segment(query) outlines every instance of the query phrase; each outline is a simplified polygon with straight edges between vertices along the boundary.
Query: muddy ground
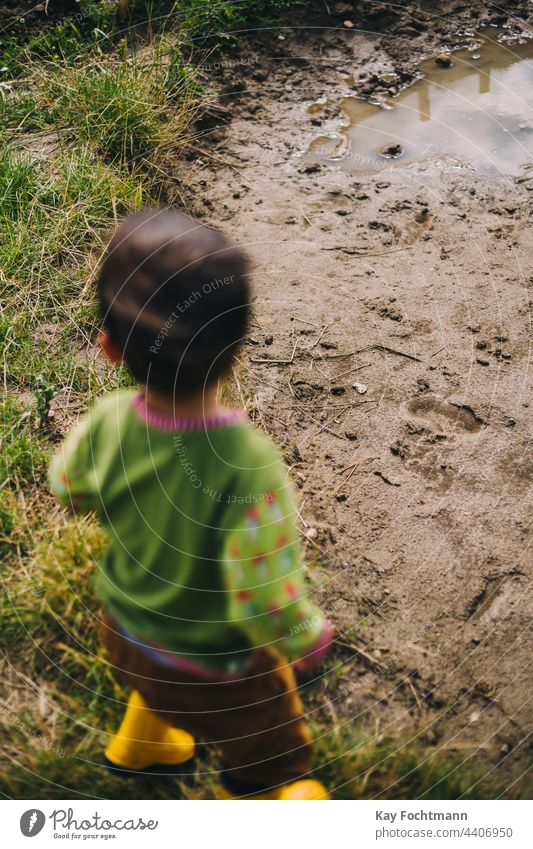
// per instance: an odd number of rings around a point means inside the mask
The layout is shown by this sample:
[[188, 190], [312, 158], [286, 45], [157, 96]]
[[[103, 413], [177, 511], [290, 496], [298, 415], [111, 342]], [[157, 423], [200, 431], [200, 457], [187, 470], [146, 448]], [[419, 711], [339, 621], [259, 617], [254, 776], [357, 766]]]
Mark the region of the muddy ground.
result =
[[[526, 26], [527, 3], [507, 3], [515, 18], [481, 3], [410, 4], [406, 9], [373, 3], [329, 4], [331, 15], [315, 21], [294, 20], [295, 28], [261, 34], [246, 48], [208, 69], [217, 96], [186, 163], [169, 163], [170, 200], [229, 233], [248, 250], [254, 261], [255, 319], [243, 356], [242, 389], [254, 416], [283, 447], [302, 497], [302, 520], [309, 556], [318, 559], [309, 576], [340, 634], [330, 666], [341, 660], [343, 667], [308, 686], [310, 711], [325, 704], [347, 725], [365, 712], [365, 726], [457, 751], [491, 778], [524, 783], [527, 754], [531, 604], [527, 592], [532, 563], [530, 521], [532, 469], [530, 344], [531, 258], [528, 218], [532, 202], [533, 177], [484, 177], [441, 156], [372, 174], [351, 174], [334, 165], [316, 165], [302, 157], [317, 132], [307, 107], [320, 96], [328, 99], [324, 122], [330, 130], [338, 125], [341, 98], [349, 89], [367, 95], [386, 88], [379, 75], [394, 69], [402, 86], [416, 78], [418, 61], [458, 42], [454, 32], [465, 25], [511, 24], [516, 33]], [[416, 7], [439, 7], [439, 15], [417, 13]]]

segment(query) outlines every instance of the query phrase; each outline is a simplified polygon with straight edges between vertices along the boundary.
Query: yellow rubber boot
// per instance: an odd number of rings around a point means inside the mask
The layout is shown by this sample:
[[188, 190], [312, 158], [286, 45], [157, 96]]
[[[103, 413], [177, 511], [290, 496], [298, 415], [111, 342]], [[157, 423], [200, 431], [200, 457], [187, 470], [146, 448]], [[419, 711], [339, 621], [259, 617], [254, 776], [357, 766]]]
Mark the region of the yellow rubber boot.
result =
[[330, 797], [325, 787], [319, 782], [315, 780], [306, 779], [287, 784], [273, 790], [263, 793], [243, 796], [239, 797], [232, 794], [224, 786], [219, 786], [216, 791], [217, 799], [222, 800], [248, 799], [253, 800], [329, 800]]
[[279, 800], [329, 800], [330, 798], [326, 788], [319, 782], [315, 780], [302, 780], [290, 784], [284, 785], [280, 790], [278, 797]]
[[152, 766], [171, 766], [181, 764], [194, 756], [195, 740], [187, 731], [174, 728], [163, 720], [150, 709], [138, 691], [132, 691], [122, 723], [117, 733], [112, 739], [105, 752], [105, 758], [108, 766], [123, 771], [141, 771]]

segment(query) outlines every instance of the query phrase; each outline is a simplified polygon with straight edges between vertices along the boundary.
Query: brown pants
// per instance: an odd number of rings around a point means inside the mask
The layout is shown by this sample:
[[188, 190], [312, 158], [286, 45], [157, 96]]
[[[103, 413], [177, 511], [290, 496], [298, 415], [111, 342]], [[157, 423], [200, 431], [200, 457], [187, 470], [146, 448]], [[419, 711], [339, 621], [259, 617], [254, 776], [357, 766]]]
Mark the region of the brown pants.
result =
[[151, 709], [160, 714], [173, 726], [182, 728], [221, 750], [224, 763], [223, 780], [229, 790], [237, 794], [253, 793], [301, 778], [309, 770], [311, 757], [311, 736], [303, 717], [303, 709], [292, 668], [284, 658], [270, 648], [257, 651], [245, 676], [233, 680], [213, 683], [200, 681], [194, 675], [157, 662], [120, 633], [112, 619], [104, 617], [103, 636], [110, 659], [118, 675], [139, 691]]

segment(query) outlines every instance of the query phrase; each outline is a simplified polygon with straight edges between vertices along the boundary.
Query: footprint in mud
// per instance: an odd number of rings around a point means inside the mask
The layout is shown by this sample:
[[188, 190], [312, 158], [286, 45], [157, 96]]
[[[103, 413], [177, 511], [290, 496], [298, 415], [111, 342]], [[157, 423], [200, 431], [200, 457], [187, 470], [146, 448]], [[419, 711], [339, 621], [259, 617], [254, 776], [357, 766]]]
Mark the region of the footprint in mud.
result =
[[429, 422], [437, 424], [440, 428], [443, 419], [447, 420], [455, 431], [472, 434], [481, 430], [485, 423], [470, 406], [441, 401], [434, 397], [426, 396], [412, 399], [407, 408], [410, 413]]
[[484, 587], [470, 603], [467, 613], [468, 618], [474, 620], [485, 619], [496, 619], [508, 613], [517, 601], [517, 597], [521, 592], [520, 578], [523, 574], [515, 570], [507, 574], [486, 577]]
[[315, 396], [321, 392], [322, 387], [320, 386], [313, 385], [303, 380], [299, 380], [292, 383], [293, 391], [296, 398], [301, 401], [309, 401], [315, 398]]

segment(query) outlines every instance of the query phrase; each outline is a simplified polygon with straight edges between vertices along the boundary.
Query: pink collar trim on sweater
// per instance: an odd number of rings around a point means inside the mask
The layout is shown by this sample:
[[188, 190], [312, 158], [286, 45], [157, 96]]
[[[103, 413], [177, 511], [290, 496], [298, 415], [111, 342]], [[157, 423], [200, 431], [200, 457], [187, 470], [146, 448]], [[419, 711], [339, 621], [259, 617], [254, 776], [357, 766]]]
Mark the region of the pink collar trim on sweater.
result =
[[154, 428], [167, 431], [196, 432], [233, 425], [245, 419], [245, 411], [238, 409], [228, 410], [214, 416], [189, 418], [185, 417], [174, 417], [173, 415], [160, 413], [148, 407], [142, 393], [138, 393], [134, 397], [132, 402], [134, 410], [142, 421]]

